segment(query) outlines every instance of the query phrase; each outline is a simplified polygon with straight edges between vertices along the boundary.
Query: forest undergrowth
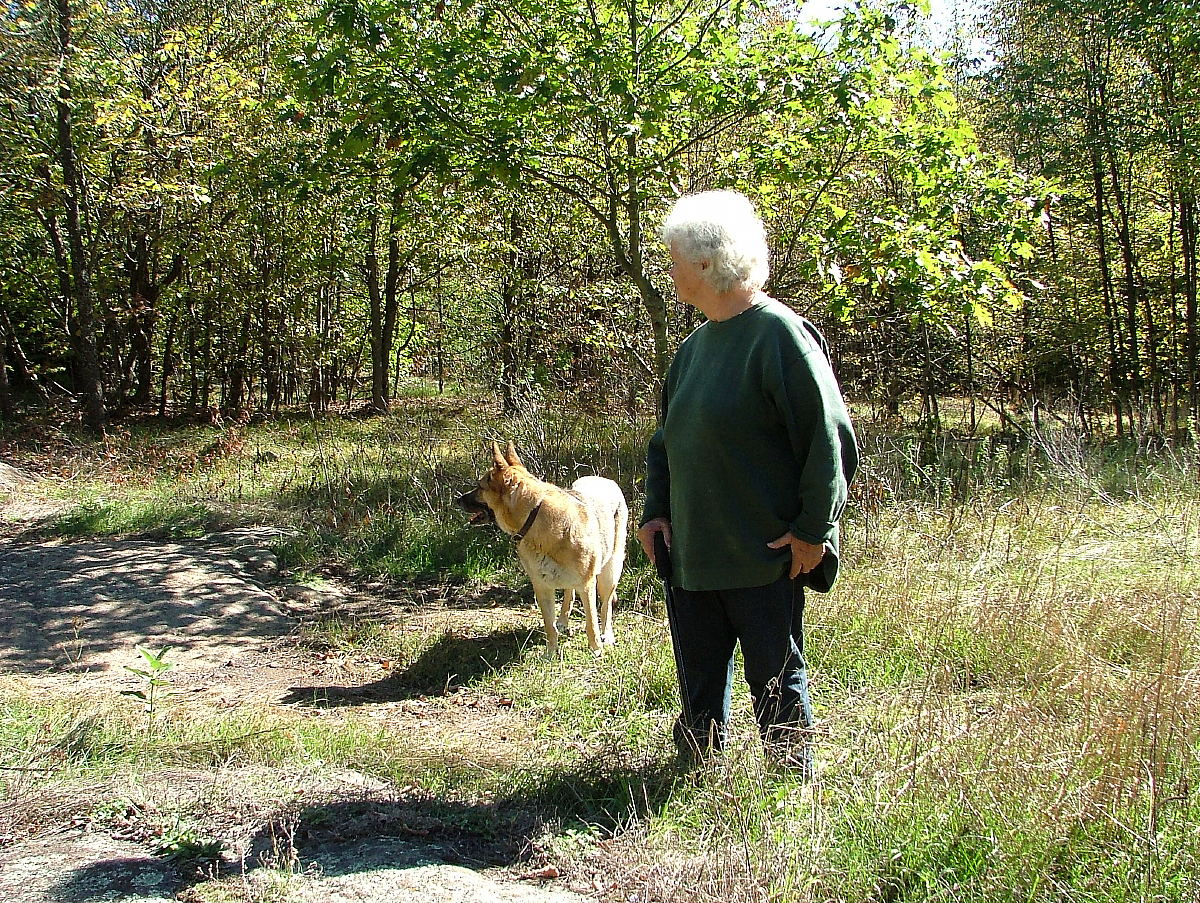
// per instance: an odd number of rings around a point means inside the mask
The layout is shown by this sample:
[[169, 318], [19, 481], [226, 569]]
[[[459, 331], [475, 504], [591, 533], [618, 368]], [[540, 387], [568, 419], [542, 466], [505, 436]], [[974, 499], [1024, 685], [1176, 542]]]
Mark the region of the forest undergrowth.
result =
[[[149, 772], [183, 762], [252, 762], [278, 767], [349, 766], [437, 804], [468, 832], [504, 831], [496, 812], [536, 813], [538, 829], [523, 834], [521, 856], [553, 864], [563, 883], [607, 899], [657, 901], [1198, 901], [1200, 874], [1200, 488], [1195, 452], [1124, 449], [1048, 432], [1020, 442], [1000, 435], [924, 437], [893, 425], [861, 423], [865, 462], [845, 522], [843, 577], [833, 593], [807, 599], [807, 654], [819, 727], [818, 774], [806, 782], [763, 759], [744, 691], [737, 693], [733, 749], [699, 772], [679, 770], [669, 739], [677, 692], [658, 583], [632, 538], [617, 618], [618, 646], [596, 661], [575, 637], [561, 662], [545, 663], [530, 596], [507, 541], [470, 525], [452, 503], [484, 465], [484, 439], [513, 439], [533, 471], [560, 484], [594, 471], [617, 480], [638, 512], [647, 421], [532, 408], [507, 417], [466, 397], [404, 399], [388, 417], [281, 418], [223, 428], [132, 425], [98, 446], [65, 431], [30, 427], [4, 436], [3, 460], [48, 474], [41, 487], [66, 507], [40, 530], [60, 536], [137, 534], [181, 538], [235, 525], [270, 524], [288, 531], [278, 550], [289, 581], [368, 580], [399, 600], [436, 584], [455, 617], [432, 617], [414, 604], [406, 620], [366, 621], [332, 617], [306, 625], [305, 645], [423, 665], [432, 725], [421, 734], [394, 732], [347, 711], [336, 720], [271, 709], [178, 718], [165, 697], [154, 737], [128, 729], [128, 700], [36, 699], [9, 686], [3, 698], [4, 747], [15, 762], [56, 736], [64, 748], [85, 704], [92, 719], [85, 751], [58, 761], [76, 777], [122, 767]], [[512, 714], [502, 744], [464, 745], [436, 723], [468, 672], [471, 690], [502, 701]], [[483, 663], [448, 659], [464, 622], [507, 650]], [[497, 587], [530, 606], [521, 628], [466, 600]], [[240, 738], [221, 748], [195, 742], [197, 734]]]

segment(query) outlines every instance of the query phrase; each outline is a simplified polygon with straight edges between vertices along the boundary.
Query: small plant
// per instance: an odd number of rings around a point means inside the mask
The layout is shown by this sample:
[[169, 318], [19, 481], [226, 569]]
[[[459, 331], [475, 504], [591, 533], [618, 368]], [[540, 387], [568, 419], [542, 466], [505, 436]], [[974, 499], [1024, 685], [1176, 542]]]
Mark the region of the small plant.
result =
[[147, 663], [146, 669], [124, 666], [126, 670], [141, 678], [144, 682], [143, 688], [135, 690], [123, 690], [121, 694], [141, 699], [144, 703], [148, 718], [147, 727], [149, 733], [153, 733], [159, 691], [161, 687], [169, 686], [171, 682], [164, 675], [174, 664], [165, 661], [166, 654], [172, 647], [166, 646], [156, 654], [143, 646], [137, 645], [136, 650]]
[[75, 643], [75, 654], [72, 661], [77, 664], [82, 659], [85, 643], [81, 633], [85, 623], [83, 618], [76, 616], [71, 620]]
[[201, 836], [195, 828], [177, 819], [172, 827], [164, 831], [160, 842], [155, 850], [155, 854], [171, 861], [178, 867], [199, 869], [205, 864], [218, 861], [224, 849], [224, 842], [219, 839]]

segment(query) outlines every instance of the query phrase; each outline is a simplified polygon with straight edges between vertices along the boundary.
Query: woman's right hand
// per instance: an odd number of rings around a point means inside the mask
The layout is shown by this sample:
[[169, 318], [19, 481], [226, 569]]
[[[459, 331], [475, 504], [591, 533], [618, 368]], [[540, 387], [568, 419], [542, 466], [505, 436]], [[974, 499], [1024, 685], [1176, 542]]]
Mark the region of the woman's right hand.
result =
[[651, 563], [655, 563], [653, 547], [655, 534], [660, 532], [664, 534], [664, 538], [667, 548], [670, 549], [672, 544], [671, 522], [665, 518], [655, 518], [648, 521], [637, 530], [637, 537]]

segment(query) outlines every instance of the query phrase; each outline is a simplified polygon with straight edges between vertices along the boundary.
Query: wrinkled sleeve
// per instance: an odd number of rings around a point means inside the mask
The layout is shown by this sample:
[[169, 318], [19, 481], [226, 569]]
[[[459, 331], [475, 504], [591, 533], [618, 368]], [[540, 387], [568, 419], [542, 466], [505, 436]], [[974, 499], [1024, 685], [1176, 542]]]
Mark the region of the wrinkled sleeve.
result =
[[800, 469], [798, 485], [798, 513], [789, 526], [793, 536], [814, 544], [836, 544], [837, 527], [848, 498], [848, 488], [858, 464], [858, 446], [845, 403], [828, 361], [819, 349], [811, 349], [784, 370], [778, 405]]

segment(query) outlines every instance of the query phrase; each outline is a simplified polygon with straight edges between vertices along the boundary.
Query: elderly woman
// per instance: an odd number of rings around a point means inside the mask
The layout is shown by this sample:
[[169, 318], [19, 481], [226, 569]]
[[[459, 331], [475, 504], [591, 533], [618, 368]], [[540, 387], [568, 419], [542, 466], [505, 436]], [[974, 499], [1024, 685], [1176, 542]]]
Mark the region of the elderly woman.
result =
[[677, 643], [686, 705], [674, 733], [683, 754], [699, 754], [723, 746], [729, 717], [735, 646], [741, 643], [745, 672], [762, 736], [770, 751], [809, 774], [812, 756], [806, 735], [812, 722], [802, 636], [804, 586], [823, 592], [830, 590], [838, 572], [838, 523], [858, 460], [856, 438], [821, 335], [811, 323], [761, 291], [769, 272], [765, 231], [748, 198], [734, 191], [713, 191], [679, 198], [660, 231], [672, 258], [671, 274], [679, 299], [698, 308], [708, 319], [679, 346], [663, 390], [663, 423], [649, 443], [645, 506], [638, 537], [652, 560], [654, 533], [662, 532], [671, 551]]

